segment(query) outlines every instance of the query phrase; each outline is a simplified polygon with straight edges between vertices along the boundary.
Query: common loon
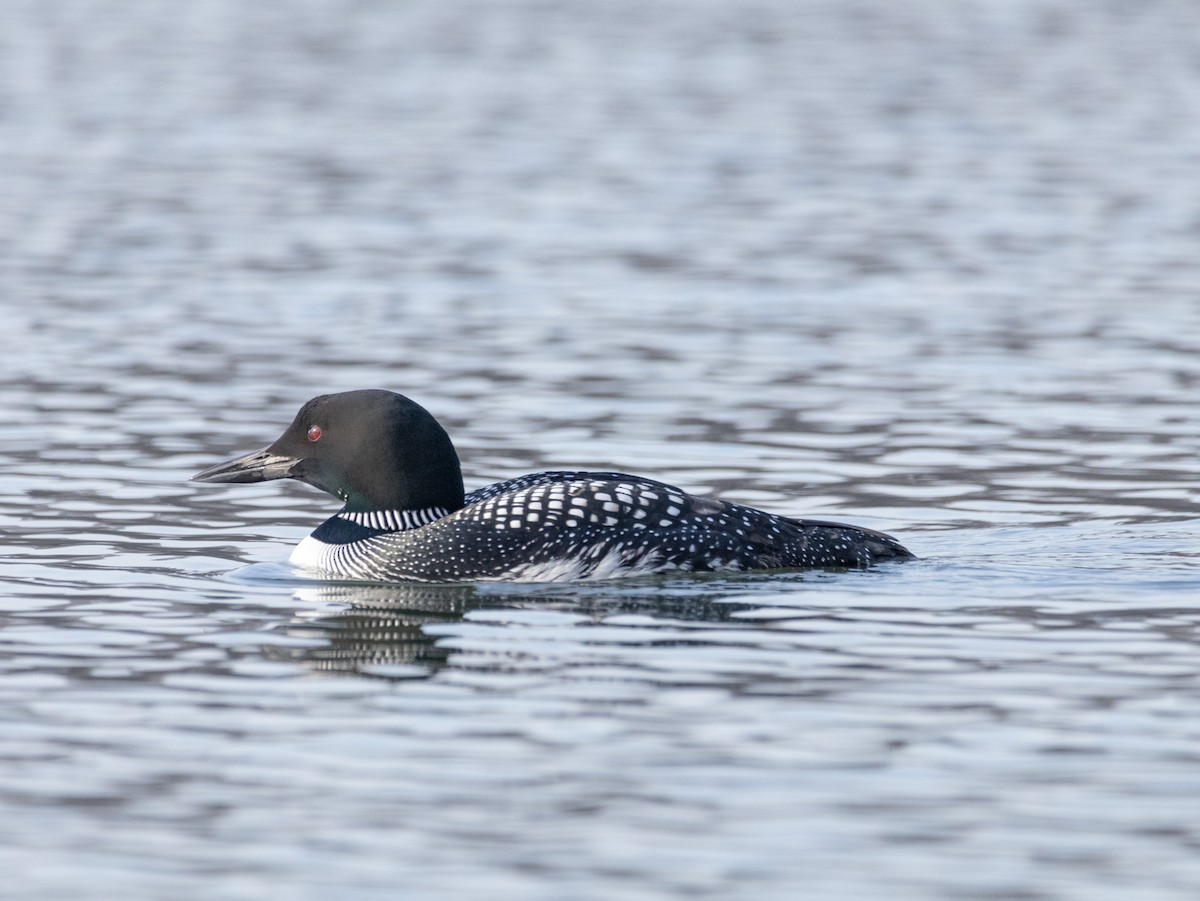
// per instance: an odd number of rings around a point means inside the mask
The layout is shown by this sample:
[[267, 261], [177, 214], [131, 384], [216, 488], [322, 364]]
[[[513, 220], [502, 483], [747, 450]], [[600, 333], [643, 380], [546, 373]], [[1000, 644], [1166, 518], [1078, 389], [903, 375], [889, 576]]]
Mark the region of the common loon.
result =
[[316, 397], [305, 404], [282, 436], [266, 448], [211, 467], [192, 477], [201, 482], [254, 482], [292, 477], [343, 499], [344, 507], [295, 547], [289, 562], [329, 577], [375, 582], [568, 581], [678, 571], [730, 571], [825, 568], [864, 568], [878, 561], [913, 559], [913, 555], [887, 534], [836, 523], [794, 519], [715, 499], [692, 496], [660, 481], [614, 472], [541, 471], [464, 493], [460, 463], [447, 433], [431, 414], [407, 397], [384, 390], [360, 390]]

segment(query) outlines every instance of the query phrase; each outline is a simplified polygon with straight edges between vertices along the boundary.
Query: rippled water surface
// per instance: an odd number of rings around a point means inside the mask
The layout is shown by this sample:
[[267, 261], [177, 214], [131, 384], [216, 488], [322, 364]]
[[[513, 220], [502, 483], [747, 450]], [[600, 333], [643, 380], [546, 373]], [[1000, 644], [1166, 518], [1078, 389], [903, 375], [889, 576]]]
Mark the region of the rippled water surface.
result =
[[[1200, 359], [1200, 8], [1188, 3], [944, 2], [377, 2], [196, 0], [190, 4], [12, 0], [0, 6], [0, 396], [5, 414], [0, 471], [0, 895], [44, 899], [478, 898], [1193, 899], [1200, 896], [1200, 557], [1197, 539]], [[359, 386], [398, 389], [432, 409], [457, 440], [469, 487], [540, 468], [618, 468], [782, 513], [838, 519], [894, 532], [923, 559], [867, 572], [660, 578], [561, 586], [352, 587], [298, 581], [283, 564], [291, 547], [337, 505], [301, 484], [195, 486], [193, 471], [271, 441], [310, 395]]]

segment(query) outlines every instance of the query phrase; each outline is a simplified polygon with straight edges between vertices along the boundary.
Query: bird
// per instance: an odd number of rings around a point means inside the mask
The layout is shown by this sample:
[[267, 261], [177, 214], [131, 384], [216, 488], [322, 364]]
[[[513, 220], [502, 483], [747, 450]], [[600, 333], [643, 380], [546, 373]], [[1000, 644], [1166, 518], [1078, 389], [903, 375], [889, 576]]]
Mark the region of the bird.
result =
[[205, 469], [191, 478], [204, 483], [249, 483], [290, 477], [340, 498], [344, 506], [299, 543], [288, 560], [294, 567], [327, 579], [378, 583], [541, 582], [579, 581], [675, 572], [739, 572], [773, 570], [864, 569], [878, 562], [912, 560], [915, 556], [890, 535], [841, 523], [792, 518], [709, 497], [694, 496], [677, 487], [649, 478], [617, 472], [551, 471], [533, 473], [465, 492], [459, 458], [447, 432], [425, 408], [403, 395], [386, 390], [366, 389], [318, 396], [305, 403], [282, 435], [267, 447]]

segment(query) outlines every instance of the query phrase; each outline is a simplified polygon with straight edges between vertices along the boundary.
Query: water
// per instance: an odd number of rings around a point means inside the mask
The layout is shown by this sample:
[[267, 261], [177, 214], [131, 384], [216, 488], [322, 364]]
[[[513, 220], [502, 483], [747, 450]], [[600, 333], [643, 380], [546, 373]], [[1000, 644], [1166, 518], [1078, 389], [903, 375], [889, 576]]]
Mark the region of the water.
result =
[[[1200, 208], [1191, 189], [1200, 155], [1200, 10], [1185, 3], [946, 2], [423, 2], [149, 3], [12, 1], [0, 8], [0, 304], [0, 395], [6, 415], [0, 469], [0, 895], [18, 898], [593, 898], [1194, 899], [1200, 891], [1200, 688], [1196, 389], [1200, 384]], [[653, 579], [572, 586], [336, 587], [295, 580], [281, 561], [335, 504], [300, 484], [193, 486], [192, 472], [273, 439], [310, 395], [372, 385], [403, 391], [432, 409], [456, 438], [470, 487], [545, 467], [624, 469], [783, 513], [848, 521], [896, 533], [922, 560], [863, 573]]]

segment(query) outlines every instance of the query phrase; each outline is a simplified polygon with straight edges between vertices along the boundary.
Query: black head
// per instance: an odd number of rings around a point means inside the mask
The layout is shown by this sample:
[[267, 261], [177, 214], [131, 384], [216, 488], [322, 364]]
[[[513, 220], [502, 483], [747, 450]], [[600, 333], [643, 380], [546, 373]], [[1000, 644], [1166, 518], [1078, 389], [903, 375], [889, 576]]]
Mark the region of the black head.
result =
[[344, 499], [349, 511], [400, 510], [439, 507], [452, 511], [463, 507], [463, 485], [458, 457], [446, 432], [426, 410], [405, 396], [384, 390], [363, 390], [320, 396], [305, 403], [283, 435], [267, 448], [207, 469], [192, 477], [197, 482], [254, 482], [284, 478], [298, 479]]

